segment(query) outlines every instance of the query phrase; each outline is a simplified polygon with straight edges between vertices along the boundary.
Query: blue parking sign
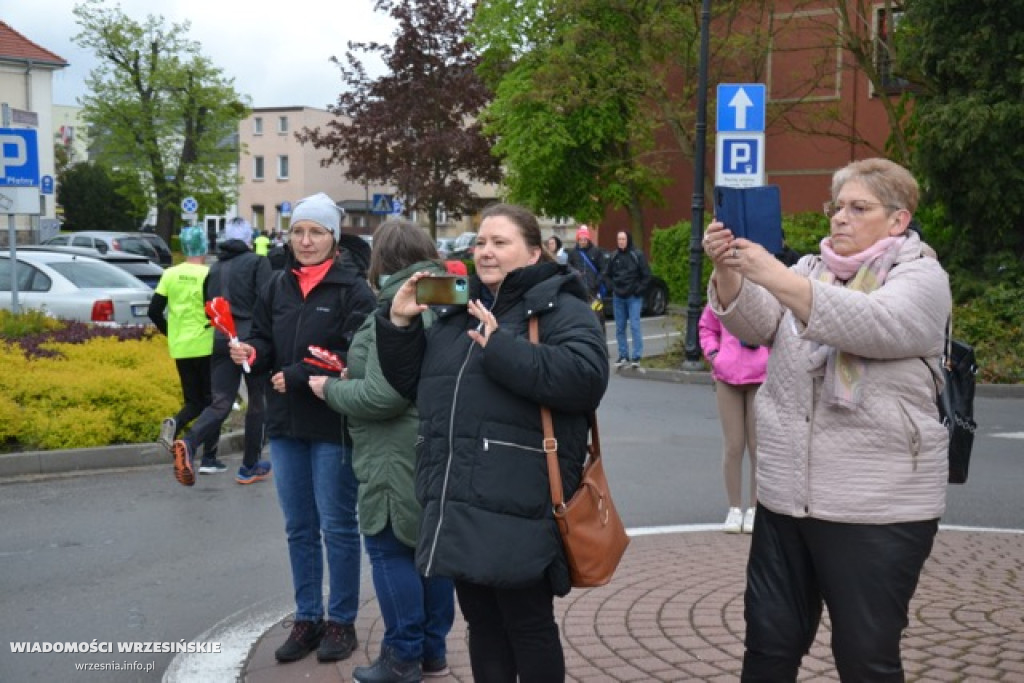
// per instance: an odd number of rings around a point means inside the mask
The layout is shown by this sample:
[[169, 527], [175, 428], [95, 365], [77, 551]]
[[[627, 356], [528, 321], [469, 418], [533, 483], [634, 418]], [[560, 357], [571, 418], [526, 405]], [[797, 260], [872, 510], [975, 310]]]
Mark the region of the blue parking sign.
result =
[[22, 129], [0, 128], [0, 186], [13, 187], [38, 187], [40, 183], [40, 176], [37, 132], [32, 129]]

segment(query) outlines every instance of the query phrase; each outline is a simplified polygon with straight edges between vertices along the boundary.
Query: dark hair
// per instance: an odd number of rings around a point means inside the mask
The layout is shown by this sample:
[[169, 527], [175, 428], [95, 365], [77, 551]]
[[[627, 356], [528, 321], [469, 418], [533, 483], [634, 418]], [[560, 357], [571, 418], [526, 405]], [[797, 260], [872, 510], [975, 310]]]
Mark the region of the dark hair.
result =
[[436, 245], [424, 229], [405, 219], [391, 219], [381, 224], [374, 232], [372, 253], [367, 277], [372, 286], [376, 288], [382, 275], [391, 275], [418, 262], [426, 260], [439, 260]]
[[524, 207], [512, 204], [498, 203], [486, 207], [481, 214], [481, 222], [487, 218], [499, 216], [507, 218], [518, 227], [520, 233], [528, 247], [538, 248], [540, 252], [539, 261], [554, 261], [555, 257], [544, 247], [541, 231], [536, 216]]
[[556, 244], [556, 250], [560, 250], [563, 244], [561, 239], [556, 235], [553, 234], [548, 237], [548, 241], [554, 240]]

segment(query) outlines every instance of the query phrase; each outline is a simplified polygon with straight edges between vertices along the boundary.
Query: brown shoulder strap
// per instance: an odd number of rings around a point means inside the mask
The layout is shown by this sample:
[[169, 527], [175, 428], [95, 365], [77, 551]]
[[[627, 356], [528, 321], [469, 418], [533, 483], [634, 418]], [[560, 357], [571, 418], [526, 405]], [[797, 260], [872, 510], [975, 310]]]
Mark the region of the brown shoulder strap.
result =
[[[543, 446], [546, 456], [551, 498], [556, 516], [564, 510], [565, 504], [564, 494], [557, 455], [558, 445], [553, 430], [553, 422], [550, 410], [547, 406], [541, 405], [540, 410], [544, 437]], [[601, 456], [600, 444], [597, 424], [596, 413], [589, 414], [590, 435], [589, 456], [591, 462], [598, 460]], [[535, 344], [539, 344], [539, 324], [537, 316], [532, 316], [529, 321], [529, 340]]]

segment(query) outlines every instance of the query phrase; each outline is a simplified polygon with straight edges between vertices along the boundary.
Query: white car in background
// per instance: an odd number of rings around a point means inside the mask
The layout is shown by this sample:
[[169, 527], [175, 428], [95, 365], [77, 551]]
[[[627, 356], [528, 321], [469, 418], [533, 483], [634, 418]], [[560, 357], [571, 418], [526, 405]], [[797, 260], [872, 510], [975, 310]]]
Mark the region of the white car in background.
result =
[[[21, 310], [37, 309], [57, 318], [85, 322], [120, 325], [149, 325], [148, 308], [154, 291], [137, 278], [114, 266], [89, 256], [45, 251], [17, 251], [17, 268], [18, 302]], [[0, 308], [10, 310], [13, 306], [12, 283], [12, 266], [9, 252], [1, 252], [0, 257]]]

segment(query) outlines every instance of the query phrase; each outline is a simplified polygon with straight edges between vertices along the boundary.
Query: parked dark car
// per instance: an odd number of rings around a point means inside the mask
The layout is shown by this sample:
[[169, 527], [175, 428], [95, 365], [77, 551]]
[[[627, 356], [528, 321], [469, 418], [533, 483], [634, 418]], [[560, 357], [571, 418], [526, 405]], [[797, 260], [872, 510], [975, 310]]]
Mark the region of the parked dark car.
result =
[[157, 286], [164, 269], [144, 256], [122, 252], [109, 251], [102, 254], [92, 249], [81, 247], [74, 247], [49, 244], [45, 245], [27, 245], [18, 247], [18, 251], [47, 251], [88, 256], [109, 263], [134, 276], [154, 290]]
[[168, 266], [173, 265], [173, 258], [171, 249], [163, 239], [158, 235], [154, 233], [140, 232], [139, 236], [148, 241], [155, 249], [159, 257], [158, 263], [162, 266]]

